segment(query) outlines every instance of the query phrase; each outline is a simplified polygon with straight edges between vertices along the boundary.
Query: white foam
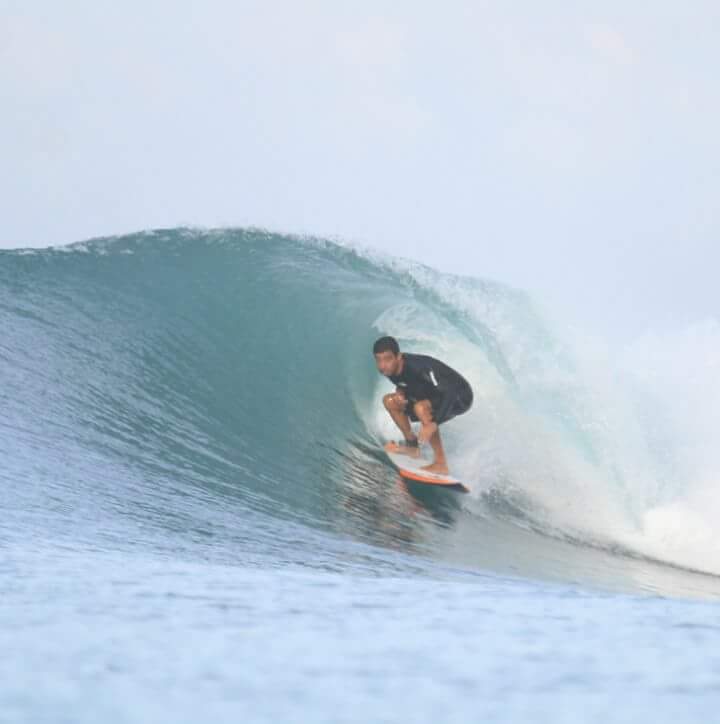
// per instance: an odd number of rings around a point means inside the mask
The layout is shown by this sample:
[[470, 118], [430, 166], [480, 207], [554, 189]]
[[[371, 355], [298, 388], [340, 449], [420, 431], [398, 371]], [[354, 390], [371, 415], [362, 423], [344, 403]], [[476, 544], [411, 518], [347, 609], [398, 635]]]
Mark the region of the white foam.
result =
[[[619, 543], [656, 558], [694, 568], [720, 573], [720, 534], [715, 523], [720, 515], [720, 362], [720, 325], [712, 320], [679, 331], [647, 335], [622, 351], [613, 350], [608, 344], [579, 335], [559, 334], [546, 319], [540, 319], [528, 298], [496, 285], [440, 274], [420, 265], [395, 261], [392, 265], [434, 296], [425, 303], [423, 297], [388, 308], [375, 322], [377, 330], [399, 338], [402, 349], [434, 355], [460, 371], [472, 384], [476, 398], [471, 411], [442, 427], [453, 472], [479, 490], [494, 487], [521, 492], [535, 515], [547, 525], [597, 540]], [[392, 387], [379, 380], [368, 422], [380, 440], [397, 437], [397, 430], [381, 404], [381, 396]], [[453, 325], [437, 304], [450, 306], [486, 344], [479, 344], [459, 325]], [[505, 375], [491, 355], [493, 342], [512, 376]]]

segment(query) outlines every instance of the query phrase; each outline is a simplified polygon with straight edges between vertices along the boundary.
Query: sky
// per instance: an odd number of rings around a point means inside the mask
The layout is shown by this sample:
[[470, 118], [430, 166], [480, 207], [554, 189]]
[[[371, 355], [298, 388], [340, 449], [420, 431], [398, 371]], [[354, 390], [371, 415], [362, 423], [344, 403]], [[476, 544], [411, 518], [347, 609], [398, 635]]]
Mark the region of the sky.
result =
[[628, 339], [650, 327], [679, 326], [720, 315], [716, 277], [720, 262], [720, 4], [713, 1], [486, 1], [433, 3], [396, 1], [137, 2], [0, 0], [0, 248], [47, 246], [149, 228], [178, 226], [250, 226], [343, 239], [421, 261], [441, 270], [494, 279], [524, 289], [589, 329]]

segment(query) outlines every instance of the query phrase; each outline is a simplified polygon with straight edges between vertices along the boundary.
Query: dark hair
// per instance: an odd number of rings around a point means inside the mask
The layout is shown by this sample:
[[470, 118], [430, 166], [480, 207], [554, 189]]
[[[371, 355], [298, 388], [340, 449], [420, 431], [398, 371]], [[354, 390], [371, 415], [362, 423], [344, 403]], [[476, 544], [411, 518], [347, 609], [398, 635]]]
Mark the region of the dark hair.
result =
[[390, 351], [396, 356], [399, 354], [400, 350], [397, 340], [393, 337], [389, 336], [385, 336], [376, 340], [373, 346], [373, 354], [378, 354], [386, 351]]

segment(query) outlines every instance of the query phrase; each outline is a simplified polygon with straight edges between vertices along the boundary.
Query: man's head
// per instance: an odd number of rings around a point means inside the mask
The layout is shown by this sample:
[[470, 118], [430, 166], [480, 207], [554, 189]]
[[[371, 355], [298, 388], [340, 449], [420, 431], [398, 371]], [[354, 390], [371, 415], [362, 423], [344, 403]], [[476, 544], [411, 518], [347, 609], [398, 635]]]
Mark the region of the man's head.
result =
[[388, 336], [384, 336], [375, 341], [373, 348], [373, 353], [375, 357], [377, 368], [382, 375], [389, 376], [398, 374], [402, 365], [402, 360], [398, 343], [395, 338]]

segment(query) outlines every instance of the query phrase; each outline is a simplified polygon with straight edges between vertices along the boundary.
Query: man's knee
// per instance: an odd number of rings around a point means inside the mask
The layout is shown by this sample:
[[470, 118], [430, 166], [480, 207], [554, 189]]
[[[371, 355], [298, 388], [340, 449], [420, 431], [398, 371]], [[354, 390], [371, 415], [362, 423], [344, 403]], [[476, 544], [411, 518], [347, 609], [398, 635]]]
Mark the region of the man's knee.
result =
[[422, 400], [415, 403], [414, 408], [415, 413], [419, 420], [424, 422], [432, 420], [432, 406], [429, 400]]
[[405, 398], [401, 395], [397, 393], [389, 393], [383, 396], [383, 403], [386, 409], [402, 410], [405, 406]]

